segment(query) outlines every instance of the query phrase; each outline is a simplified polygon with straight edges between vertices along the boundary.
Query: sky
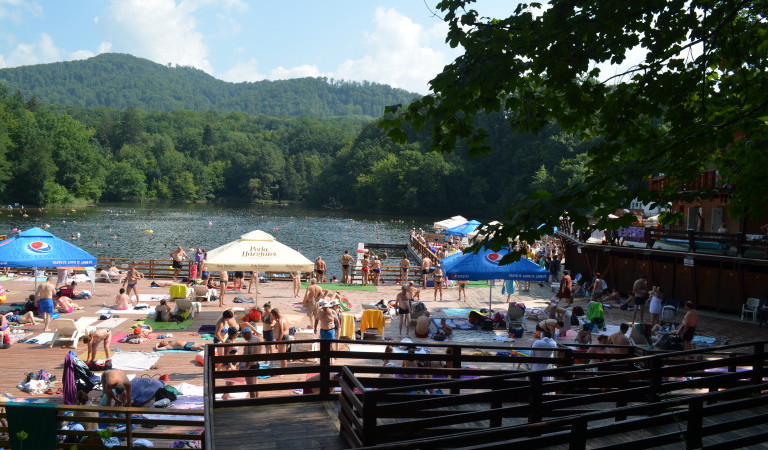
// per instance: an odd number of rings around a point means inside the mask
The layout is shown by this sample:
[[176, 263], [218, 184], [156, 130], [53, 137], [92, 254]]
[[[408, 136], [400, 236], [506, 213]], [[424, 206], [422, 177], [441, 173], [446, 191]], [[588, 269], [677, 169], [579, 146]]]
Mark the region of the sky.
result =
[[[428, 93], [428, 82], [460, 53], [460, 49], [452, 49], [445, 42], [447, 27], [434, 7], [438, 0], [58, 0], [0, 0], [0, 68], [84, 59], [106, 52], [126, 53], [158, 63], [196, 67], [221, 80], [236, 82], [323, 76], [339, 80], [370, 81], [387, 84], [422, 94]], [[484, 16], [505, 17], [511, 14], [517, 2], [509, 0], [478, 0], [474, 7]]]

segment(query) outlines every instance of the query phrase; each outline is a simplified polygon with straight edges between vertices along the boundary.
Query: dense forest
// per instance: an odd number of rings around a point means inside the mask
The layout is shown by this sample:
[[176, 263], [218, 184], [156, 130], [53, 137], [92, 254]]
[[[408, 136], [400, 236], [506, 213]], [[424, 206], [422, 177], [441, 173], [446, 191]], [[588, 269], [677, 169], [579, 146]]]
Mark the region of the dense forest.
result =
[[251, 115], [332, 117], [361, 115], [371, 118], [381, 116], [385, 106], [402, 103], [408, 103], [416, 98], [416, 94], [377, 83], [337, 81], [324, 78], [304, 78], [288, 80], [232, 83], [219, 80], [195, 68], [183, 66], [166, 66], [125, 54], [108, 53], [82, 60], [0, 69], [0, 81], [13, 91], [18, 90], [26, 97], [34, 96], [42, 103], [81, 107], [107, 107], [121, 109], [134, 108], [149, 111], [189, 110], [226, 112], [237, 111]]
[[[33, 205], [81, 204], [109, 201], [295, 201], [315, 206], [342, 207], [368, 211], [414, 213], [474, 213], [484, 218], [496, 215], [522, 195], [547, 191], [578, 179], [583, 172], [587, 144], [562, 134], [556, 126], [549, 126], [538, 136], [510, 133], [506, 117], [496, 113], [478, 117], [476, 125], [488, 130], [488, 141], [497, 152], [473, 158], [462, 144], [450, 154], [430, 152], [430, 134], [411, 132], [407, 143], [394, 143], [379, 126], [379, 119], [360, 114], [343, 116], [333, 105], [335, 100], [326, 97], [318, 109], [336, 114], [333, 118], [325, 114], [292, 116], [284, 110], [281, 116], [234, 111], [150, 108], [89, 107], [43, 102], [37, 90], [27, 94], [0, 83], [0, 201]], [[357, 98], [385, 99], [378, 85], [354, 84]], [[316, 80], [293, 80], [296, 91], [282, 98], [302, 98], [301, 89], [314, 84]], [[141, 98], [158, 98], [169, 94], [164, 89], [144, 88], [150, 90]], [[93, 96], [100, 88], [82, 92], [85, 97]], [[330, 91], [340, 87], [323, 82]], [[55, 65], [42, 65], [43, 73]], [[81, 75], [66, 74], [63, 78], [76, 78]], [[323, 97], [315, 90], [311, 98]]]

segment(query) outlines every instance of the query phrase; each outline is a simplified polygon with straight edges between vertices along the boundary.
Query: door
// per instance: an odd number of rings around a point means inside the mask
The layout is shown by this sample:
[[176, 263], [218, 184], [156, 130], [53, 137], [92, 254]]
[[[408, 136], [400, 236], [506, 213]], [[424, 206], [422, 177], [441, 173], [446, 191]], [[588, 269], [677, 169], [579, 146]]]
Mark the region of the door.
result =
[[696, 207], [687, 207], [687, 230], [697, 230], [697, 217], [699, 213], [700, 208]]
[[712, 209], [711, 232], [717, 232], [722, 227], [723, 221], [723, 208], [716, 207]]

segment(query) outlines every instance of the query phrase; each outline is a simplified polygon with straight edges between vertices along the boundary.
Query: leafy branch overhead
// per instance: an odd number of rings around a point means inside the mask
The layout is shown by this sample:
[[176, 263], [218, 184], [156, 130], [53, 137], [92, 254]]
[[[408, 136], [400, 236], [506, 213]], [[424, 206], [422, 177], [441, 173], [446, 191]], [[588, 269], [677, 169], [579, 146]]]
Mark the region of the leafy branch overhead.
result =
[[[452, 47], [462, 47], [465, 52], [431, 81], [432, 94], [403, 107], [391, 108], [382, 124], [392, 139], [405, 140], [405, 128], [430, 131], [433, 150], [446, 153], [466, 144], [473, 156], [510, 149], [489, 147], [488, 130], [478, 127], [476, 117], [491, 113], [502, 113], [510, 130], [538, 134], [549, 124], [557, 123], [564, 132], [585, 140], [594, 139], [581, 180], [549, 190], [544, 186], [508, 208], [491, 244], [495, 248], [516, 236], [529, 240], [554, 229], [565, 209], [576, 227], [585, 227], [588, 214], [601, 218], [635, 200], [665, 204], [682, 196], [706, 195], [706, 191], [681, 193], [680, 186], [695, 179], [704, 170], [718, 169], [724, 185], [730, 188], [730, 210], [736, 216], [764, 216], [768, 194], [764, 174], [768, 161], [766, 138], [768, 127], [768, 4], [763, 0], [667, 0], [647, 1], [601, 0], [553, 0], [546, 4], [520, 4], [508, 18], [482, 18], [472, 7], [473, 0], [444, 0], [438, 6], [450, 28], [446, 40]], [[649, 191], [649, 178], [664, 174], [667, 181], [661, 191]]]

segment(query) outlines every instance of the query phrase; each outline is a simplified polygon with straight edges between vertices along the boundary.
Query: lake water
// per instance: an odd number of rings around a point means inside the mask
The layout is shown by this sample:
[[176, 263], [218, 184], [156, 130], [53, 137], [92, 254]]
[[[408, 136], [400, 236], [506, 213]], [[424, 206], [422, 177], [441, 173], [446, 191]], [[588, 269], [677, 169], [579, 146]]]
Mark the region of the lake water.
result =
[[[34, 226], [50, 225], [49, 232], [63, 239], [75, 238], [70, 241], [100, 258], [119, 257], [143, 259], [167, 259], [171, 250], [180, 245], [189, 252], [188, 248], [201, 247], [209, 250], [239, 238], [243, 234], [258, 229], [270, 233], [279, 241], [298, 250], [312, 261], [319, 255], [329, 263], [330, 274], [341, 276], [337, 261], [345, 249], [353, 254], [359, 242], [404, 244], [411, 227], [428, 229], [434, 221], [442, 218], [408, 216], [404, 217], [358, 214], [334, 210], [306, 208], [295, 206], [249, 205], [239, 207], [209, 204], [193, 204], [123, 203], [71, 210], [52, 209], [27, 211], [28, 217], [24, 219], [18, 209], [0, 211], [0, 233], [11, 236], [13, 228], [24, 230]], [[391, 264], [396, 262], [400, 255], [390, 255]]]

